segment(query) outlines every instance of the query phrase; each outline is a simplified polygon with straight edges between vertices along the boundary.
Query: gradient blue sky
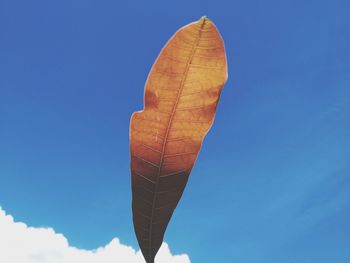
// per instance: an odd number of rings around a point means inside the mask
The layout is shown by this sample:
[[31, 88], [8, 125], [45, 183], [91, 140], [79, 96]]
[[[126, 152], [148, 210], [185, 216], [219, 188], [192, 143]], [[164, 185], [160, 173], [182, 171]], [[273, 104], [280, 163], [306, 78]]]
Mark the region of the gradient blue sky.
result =
[[33, 226], [50, 226], [67, 237], [72, 245], [82, 248], [95, 248], [108, 242], [116, 235], [124, 243], [137, 247], [131, 220], [131, 202], [128, 137], [129, 119], [132, 113], [142, 108], [144, 83], [151, 66], [162, 46], [178, 28], [205, 15], [216, 23], [225, 41], [229, 67], [229, 78], [222, 95], [214, 125], [206, 139], [182, 199], [168, 228], [165, 239], [174, 253], [188, 253], [192, 262], [210, 263], [215, 262], [265, 263], [350, 262], [350, 102], [350, 2], [346, 0], [322, 1], [289, 0], [213, 1], [96, 1], [86, 0], [36, 1], [0, 0], [0, 205], [17, 219]]

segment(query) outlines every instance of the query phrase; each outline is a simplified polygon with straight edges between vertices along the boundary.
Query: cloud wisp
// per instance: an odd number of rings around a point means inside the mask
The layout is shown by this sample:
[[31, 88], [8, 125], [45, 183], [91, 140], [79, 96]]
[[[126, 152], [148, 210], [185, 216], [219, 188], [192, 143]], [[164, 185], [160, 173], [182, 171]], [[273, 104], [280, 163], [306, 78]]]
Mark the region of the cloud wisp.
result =
[[[126, 262], [131, 263], [143, 263], [145, 262], [140, 251], [135, 251], [132, 247], [121, 244], [118, 238], [114, 238], [111, 242], [104, 246], [93, 250], [88, 250], [80, 249], [70, 246], [64, 235], [57, 233], [51, 228], [38, 228], [30, 227], [21, 222], [15, 222], [12, 216], [6, 214], [4, 210], [0, 206], [0, 262], [15, 263], [71, 263], [75, 262], [94, 263], [122, 263]], [[173, 263], [190, 263], [190, 259], [186, 254], [182, 255], [172, 255], [167, 244], [164, 242], [156, 258], [156, 262]]]

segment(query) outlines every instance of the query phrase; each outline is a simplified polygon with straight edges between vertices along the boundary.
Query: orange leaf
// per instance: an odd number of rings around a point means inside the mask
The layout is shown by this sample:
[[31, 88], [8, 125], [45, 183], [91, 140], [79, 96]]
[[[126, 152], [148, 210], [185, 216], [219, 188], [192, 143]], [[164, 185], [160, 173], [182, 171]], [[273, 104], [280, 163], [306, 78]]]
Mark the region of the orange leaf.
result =
[[174, 210], [182, 194], [204, 138], [213, 123], [217, 105], [223, 86], [227, 79], [227, 63], [223, 40], [213, 22], [203, 16], [199, 21], [192, 23], [178, 30], [161, 51], [149, 74], [145, 87], [144, 104], [144, 110], [133, 114], [131, 118], [130, 131], [131, 170], [132, 178], [132, 204], [134, 228], [139, 245], [147, 263], [153, 263], [155, 256], [161, 245], [166, 228]]

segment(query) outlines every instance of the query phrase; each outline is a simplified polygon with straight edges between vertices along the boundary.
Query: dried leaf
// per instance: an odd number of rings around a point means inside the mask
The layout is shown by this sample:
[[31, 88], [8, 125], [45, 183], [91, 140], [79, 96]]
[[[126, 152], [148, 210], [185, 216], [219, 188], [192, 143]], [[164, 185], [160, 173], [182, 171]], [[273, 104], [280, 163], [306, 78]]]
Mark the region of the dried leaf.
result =
[[145, 85], [144, 104], [144, 110], [133, 114], [131, 118], [130, 131], [131, 170], [132, 178], [132, 205], [134, 226], [139, 245], [147, 263], [153, 263], [155, 256], [161, 245], [166, 228], [174, 210], [182, 194], [204, 138], [213, 123], [217, 105], [223, 86], [227, 79], [227, 64], [223, 41], [213, 22], [204, 17], [198, 21], [181, 28], [168, 42], [162, 50], [152, 68]]

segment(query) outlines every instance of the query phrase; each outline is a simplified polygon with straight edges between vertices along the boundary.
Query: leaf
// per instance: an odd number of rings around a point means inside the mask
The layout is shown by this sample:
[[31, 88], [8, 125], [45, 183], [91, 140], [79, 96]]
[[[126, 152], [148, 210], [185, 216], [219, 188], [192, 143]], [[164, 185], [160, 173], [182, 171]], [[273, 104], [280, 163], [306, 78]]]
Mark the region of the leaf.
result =
[[223, 86], [227, 79], [227, 64], [223, 41], [213, 22], [203, 16], [199, 21], [191, 23], [177, 31], [162, 50], [152, 68], [145, 85], [144, 110], [133, 114], [131, 118], [130, 131], [131, 170], [132, 182], [132, 204], [134, 228], [139, 245], [147, 263], [153, 263], [155, 256], [161, 245], [166, 228], [186, 185], [190, 173], [199, 152], [203, 139], [213, 123], [217, 105]]

